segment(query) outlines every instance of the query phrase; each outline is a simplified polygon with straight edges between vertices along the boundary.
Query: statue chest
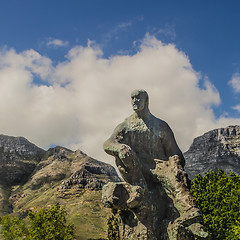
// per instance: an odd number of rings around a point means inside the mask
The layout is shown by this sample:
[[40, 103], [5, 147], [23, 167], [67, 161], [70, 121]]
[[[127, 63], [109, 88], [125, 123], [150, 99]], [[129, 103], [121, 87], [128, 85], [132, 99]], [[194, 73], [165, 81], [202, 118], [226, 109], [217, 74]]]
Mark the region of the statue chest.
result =
[[130, 138], [134, 140], [138, 140], [137, 139], [145, 141], [155, 141], [162, 138], [162, 133], [155, 126], [148, 123], [146, 123], [141, 119], [137, 119], [139, 120], [130, 121], [127, 128], [125, 132], [125, 136]]
[[154, 158], [158, 158], [160, 153], [160, 155], [163, 155], [164, 150], [163, 149], [163, 139], [161, 131], [160, 131], [152, 126], [150, 126], [146, 124], [142, 121], [133, 121], [135, 122], [130, 122], [127, 129], [124, 133], [123, 139], [123, 143], [124, 143], [128, 145], [139, 155], [143, 157], [150, 158], [148, 157]]

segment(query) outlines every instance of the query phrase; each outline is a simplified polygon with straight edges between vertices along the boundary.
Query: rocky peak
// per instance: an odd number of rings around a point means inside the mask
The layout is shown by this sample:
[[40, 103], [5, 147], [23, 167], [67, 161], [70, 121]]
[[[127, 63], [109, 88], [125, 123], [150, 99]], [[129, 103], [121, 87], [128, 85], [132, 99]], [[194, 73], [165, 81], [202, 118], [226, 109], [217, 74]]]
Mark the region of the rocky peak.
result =
[[12, 153], [10, 154], [16, 153], [22, 155], [34, 155], [45, 152], [44, 150], [38, 147], [34, 144], [28, 141], [26, 138], [22, 137], [16, 137], [4, 135], [1, 134], [0, 137], [0, 148], [3, 153]]
[[229, 173], [232, 171], [240, 175], [240, 126], [230, 126], [223, 128], [215, 129], [204, 134], [194, 139], [194, 140], [188, 151], [184, 153], [184, 155], [186, 162], [185, 170], [188, 172], [190, 178], [192, 178], [197, 174], [203, 174], [204, 172], [208, 172], [212, 170], [216, 171], [220, 168]]
[[110, 165], [103, 162], [101, 162], [90, 157], [86, 154], [79, 150], [73, 151], [63, 147], [57, 146], [57, 147], [49, 149], [41, 161], [37, 166], [34, 171], [29, 181], [31, 188], [34, 189], [39, 188], [45, 184], [50, 183], [55, 183], [63, 179], [62, 185], [57, 189], [69, 189], [73, 187], [86, 188], [90, 188], [94, 190], [101, 189], [103, 185], [109, 181], [118, 181], [120, 180], [113, 166]]
[[38, 163], [41, 159], [45, 152], [44, 150], [29, 142], [26, 138], [22, 137], [15, 137], [3, 135], [0, 135], [0, 184], [10, 186], [17, 185], [22, 183], [26, 181]]

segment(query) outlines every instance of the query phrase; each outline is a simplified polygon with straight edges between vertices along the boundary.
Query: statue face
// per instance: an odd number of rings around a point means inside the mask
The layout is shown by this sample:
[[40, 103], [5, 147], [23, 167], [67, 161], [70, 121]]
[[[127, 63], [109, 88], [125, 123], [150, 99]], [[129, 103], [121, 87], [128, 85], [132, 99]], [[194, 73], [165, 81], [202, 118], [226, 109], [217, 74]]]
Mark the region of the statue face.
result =
[[145, 107], [145, 96], [140, 92], [133, 92], [131, 96], [131, 100], [132, 106], [134, 111], [140, 111], [144, 109]]

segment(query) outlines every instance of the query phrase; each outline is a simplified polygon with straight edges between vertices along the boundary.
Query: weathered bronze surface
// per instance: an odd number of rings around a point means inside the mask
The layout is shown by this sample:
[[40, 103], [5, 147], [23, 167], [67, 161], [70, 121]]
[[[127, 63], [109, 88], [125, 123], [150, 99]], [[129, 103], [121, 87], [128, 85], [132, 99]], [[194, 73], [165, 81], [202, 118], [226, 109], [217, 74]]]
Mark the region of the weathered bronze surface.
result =
[[184, 169], [185, 162], [182, 153], [177, 144], [172, 131], [166, 122], [157, 118], [151, 114], [148, 107], [149, 99], [147, 92], [143, 90], [136, 90], [131, 93], [132, 105], [134, 112], [130, 117], [126, 118], [124, 122], [117, 126], [112, 135], [104, 144], [104, 150], [109, 154], [114, 156], [116, 160], [116, 164], [125, 182], [115, 183], [109, 183], [103, 187], [103, 204], [107, 207], [120, 210], [120, 237], [124, 240], [136, 239], [147, 240], [194, 240], [196, 236], [200, 239], [208, 239], [208, 235], [204, 230], [202, 224], [202, 217], [200, 211], [196, 208], [194, 200], [189, 190], [189, 180]]

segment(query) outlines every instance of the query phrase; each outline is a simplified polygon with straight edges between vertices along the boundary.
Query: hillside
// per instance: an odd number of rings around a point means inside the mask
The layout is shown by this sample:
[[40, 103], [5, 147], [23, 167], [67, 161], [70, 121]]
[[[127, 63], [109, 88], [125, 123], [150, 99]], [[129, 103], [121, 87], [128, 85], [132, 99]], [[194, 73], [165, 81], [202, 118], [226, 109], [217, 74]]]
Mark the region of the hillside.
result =
[[[95, 160], [79, 150], [74, 151], [61, 147], [52, 148], [47, 151], [38, 148], [23, 138], [14, 138], [6, 136], [2, 136], [8, 143], [7, 151], [2, 147], [2, 155], [0, 155], [0, 170], [2, 174], [0, 178], [2, 196], [1, 200], [2, 214], [11, 213], [11, 215], [26, 217], [29, 210], [35, 210], [58, 203], [66, 208], [68, 221], [75, 224], [77, 237], [78, 240], [99, 239], [106, 237], [106, 216], [110, 214], [110, 210], [103, 207], [101, 201], [101, 190], [103, 185], [109, 181], [119, 181], [116, 171], [111, 165]], [[15, 168], [19, 170], [12, 174], [8, 180], [8, 172]], [[24, 168], [18, 167], [23, 165], [22, 162], [29, 164]], [[23, 173], [24, 177], [19, 178]], [[3, 179], [6, 179], [6, 185]], [[26, 144], [23, 147], [22, 143]]]

